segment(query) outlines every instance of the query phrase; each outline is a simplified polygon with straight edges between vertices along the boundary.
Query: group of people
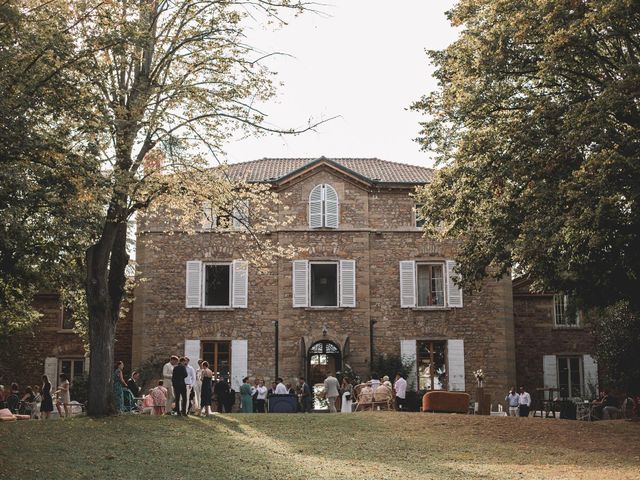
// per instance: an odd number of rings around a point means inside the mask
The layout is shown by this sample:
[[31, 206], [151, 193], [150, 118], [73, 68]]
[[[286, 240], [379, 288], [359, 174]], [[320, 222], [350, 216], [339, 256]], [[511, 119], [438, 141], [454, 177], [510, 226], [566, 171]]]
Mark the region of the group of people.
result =
[[[372, 374], [370, 380], [366, 382], [360, 391], [358, 400], [359, 404], [365, 408], [375, 402], [383, 403], [385, 402], [389, 405], [395, 405], [396, 410], [402, 411], [406, 411], [406, 396], [407, 384], [406, 380], [399, 371], [395, 376], [395, 381], [392, 385], [388, 376], [383, 376], [381, 380], [377, 374]], [[324, 382], [324, 395], [327, 400], [330, 414], [338, 411], [337, 400], [341, 399], [340, 411], [343, 413], [351, 413], [353, 404], [354, 387], [348, 378], [344, 377], [341, 384], [338, 381], [330, 372]]]
[[297, 386], [295, 387], [290, 383], [285, 384], [282, 378], [279, 377], [272, 383], [270, 388], [267, 388], [263, 379], [257, 379], [251, 384], [248, 377], [245, 377], [240, 388], [240, 398], [241, 402], [240, 409], [242, 413], [266, 413], [269, 408], [269, 403], [274, 396], [283, 395], [293, 395], [297, 396], [297, 410], [300, 412], [310, 412], [313, 407], [313, 397], [311, 388], [304, 377], [299, 377]]
[[173, 355], [163, 367], [162, 372], [163, 377], [155, 388], [151, 390], [150, 395], [153, 400], [154, 413], [158, 414], [167, 413], [186, 416], [190, 413], [212, 415], [212, 405], [218, 413], [231, 412], [235, 401], [235, 392], [231, 387], [226, 376], [216, 376], [207, 361], [198, 360], [196, 369], [192, 366], [188, 357], [180, 357]]
[[517, 393], [515, 387], [511, 387], [510, 391], [505, 398], [505, 402], [507, 403], [509, 416], [513, 416], [528, 417], [530, 412], [531, 404], [531, 396], [522, 385]]
[[56, 391], [52, 392], [52, 386], [47, 375], [42, 376], [42, 385], [26, 386], [21, 393], [18, 383], [12, 383], [9, 389], [5, 389], [4, 385], [0, 385], [0, 409], [7, 409], [13, 414], [21, 414], [28, 415], [34, 419], [42, 418], [47, 420], [53, 411], [54, 401], [60, 418], [70, 417], [70, 381], [65, 373], [59, 375], [60, 381], [59, 387]]

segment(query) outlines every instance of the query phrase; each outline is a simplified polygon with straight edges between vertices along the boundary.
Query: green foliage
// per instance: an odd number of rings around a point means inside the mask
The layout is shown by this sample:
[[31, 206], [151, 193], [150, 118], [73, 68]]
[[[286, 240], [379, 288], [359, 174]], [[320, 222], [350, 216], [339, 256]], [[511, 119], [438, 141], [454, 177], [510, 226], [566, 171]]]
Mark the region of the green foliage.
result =
[[386, 375], [390, 378], [390, 381], [394, 381], [396, 373], [400, 372], [407, 380], [409, 389], [412, 385], [411, 379], [408, 376], [414, 365], [414, 361], [410, 358], [404, 358], [399, 355], [385, 354], [380, 354], [374, 358], [371, 368], [371, 371], [378, 374], [380, 378]]
[[43, 290], [57, 291], [61, 286], [79, 289], [82, 267], [78, 259], [96, 235], [102, 213], [100, 204], [96, 203], [103, 180], [90, 145], [79, 138], [86, 102], [76, 79], [69, 70], [61, 70], [60, 66], [72, 60], [73, 38], [60, 29], [56, 20], [68, 10], [58, 2], [49, 2], [48, 8], [39, 8], [35, 2], [4, 2], [0, 12], [0, 170], [0, 335], [5, 336], [30, 327], [39, 316], [31, 307], [34, 294]]
[[640, 181], [640, 3], [627, 0], [579, 1], [461, 0], [448, 15], [453, 24], [461, 28], [459, 39], [443, 50], [428, 52], [440, 87], [414, 104], [413, 109], [426, 114], [419, 140], [424, 149], [434, 153], [440, 167], [432, 183], [418, 192], [418, 202], [425, 204], [422, 214], [428, 221], [428, 231], [459, 240], [459, 269], [464, 287], [473, 288], [488, 274], [499, 277], [512, 271], [529, 274], [535, 287], [574, 294], [582, 306], [604, 306], [627, 299], [636, 311], [640, 306]]
[[640, 394], [640, 316], [637, 311], [632, 310], [627, 302], [620, 302], [601, 310], [592, 323], [593, 332], [597, 342], [596, 347], [596, 355], [600, 369], [604, 377], [604, 388], [614, 387], [635, 395]]
[[147, 358], [136, 370], [140, 373], [140, 377], [138, 384], [142, 391], [144, 392], [148, 389], [155, 387], [158, 380], [162, 379], [162, 368], [169, 358], [166, 355], [158, 354]]
[[88, 376], [80, 376], [74, 377], [72, 384], [71, 383], [70, 393], [72, 400], [77, 401], [82, 404], [86, 404], [88, 399], [88, 387], [89, 380]]

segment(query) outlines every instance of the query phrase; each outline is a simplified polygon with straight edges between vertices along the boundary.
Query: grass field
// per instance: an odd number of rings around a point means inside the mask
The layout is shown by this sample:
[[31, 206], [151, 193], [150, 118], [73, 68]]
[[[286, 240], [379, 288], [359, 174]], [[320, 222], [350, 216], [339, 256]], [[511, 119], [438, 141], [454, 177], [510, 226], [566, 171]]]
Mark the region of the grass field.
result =
[[0, 424], [0, 478], [31, 479], [121, 479], [125, 478], [210, 479], [432, 479], [640, 479], [640, 422], [613, 421], [592, 423], [536, 418], [521, 419], [439, 414], [370, 412], [357, 414], [269, 415], [247, 414], [221, 415], [212, 418], [127, 416], [105, 419], [76, 418], [64, 421], [31, 421]]

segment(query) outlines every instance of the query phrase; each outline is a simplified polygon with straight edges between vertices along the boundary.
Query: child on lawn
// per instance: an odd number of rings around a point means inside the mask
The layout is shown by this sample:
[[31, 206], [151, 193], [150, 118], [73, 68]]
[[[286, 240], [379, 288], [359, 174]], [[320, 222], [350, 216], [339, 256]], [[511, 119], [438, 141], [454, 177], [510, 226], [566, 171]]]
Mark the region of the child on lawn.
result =
[[163, 380], [158, 380], [158, 386], [152, 389], [150, 394], [153, 400], [153, 407], [155, 415], [163, 415], [165, 412], [166, 399], [167, 393], [167, 389], [163, 385]]

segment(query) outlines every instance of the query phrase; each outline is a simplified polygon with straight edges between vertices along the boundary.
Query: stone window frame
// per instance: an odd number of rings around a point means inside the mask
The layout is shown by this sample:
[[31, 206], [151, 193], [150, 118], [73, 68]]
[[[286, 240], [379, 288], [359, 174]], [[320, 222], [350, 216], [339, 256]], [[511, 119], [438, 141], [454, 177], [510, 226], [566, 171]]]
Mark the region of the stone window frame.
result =
[[568, 318], [567, 311], [568, 310], [567, 306], [570, 301], [570, 296], [566, 294], [561, 293], [559, 294], [554, 294], [552, 298], [552, 315], [554, 328], [559, 329], [571, 329], [582, 328], [582, 316], [580, 311], [576, 310], [575, 313], [575, 324], [567, 323], [566, 319]]
[[423, 204], [416, 203], [414, 204], [413, 213], [413, 226], [418, 229], [422, 230], [423, 227], [426, 221], [426, 219], [419, 217], [419, 210], [425, 205]]
[[[340, 197], [337, 190], [330, 183], [321, 183], [313, 187], [309, 193], [307, 201], [307, 220], [308, 226], [311, 230], [315, 230], [324, 228], [334, 230], [339, 228], [340, 222], [340, 212], [341, 208], [340, 203]], [[327, 216], [328, 218], [328, 206], [329, 202], [326, 197], [328, 191], [331, 192], [335, 195], [335, 225], [328, 225]], [[312, 216], [313, 204], [319, 202], [320, 206], [320, 224], [316, 225], [313, 225]], [[320, 200], [313, 200], [313, 194], [319, 190], [320, 194]]]
[[[65, 313], [68, 309], [65, 308], [64, 303], [62, 303], [60, 307], [60, 311], [59, 330], [60, 333], [73, 333], [75, 326], [75, 320], [73, 320], [73, 326], [70, 328], [65, 327]], [[73, 312], [72, 314], [72, 319], [73, 317]]]
[[[425, 391], [449, 391], [449, 380], [448, 376], [449, 372], [449, 360], [448, 343], [447, 339], [439, 338], [418, 338], [416, 341], [416, 385], [420, 391], [420, 362], [421, 358], [419, 354], [420, 348], [420, 344], [428, 343], [432, 346], [431, 350], [430, 361], [433, 362], [434, 357], [433, 348], [433, 344], [440, 343], [444, 345], [444, 382], [441, 389], [435, 389], [429, 388]], [[431, 385], [434, 385], [434, 381], [435, 375], [432, 373], [430, 377], [431, 381]]]
[[[206, 310], [228, 310], [233, 308], [233, 262], [229, 261], [210, 261], [204, 262], [203, 260], [202, 264], [201, 307], [199, 308]], [[224, 305], [206, 305], [206, 285], [207, 269], [206, 267], [211, 265], [223, 265], [229, 267], [229, 293], [228, 304]]]
[[[308, 279], [308, 308], [313, 309], [336, 309], [340, 308], [340, 261], [334, 260], [309, 260]], [[326, 305], [322, 306], [312, 305], [312, 265], [325, 264], [335, 265], [336, 269], [336, 305]]]
[[249, 200], [241, 199], [234, 202], [234, 206], [231, 213], [227, 213], [223, 215], [215, 215], [213, 209], [211, 202], [205, 202], [202, 207], [201, 229], [206, 232], [225, 231], [233, 231], [244, 230], [250, 225], [249, 214]]
[[[446, 267], [446, 261], [421, 261], [417, 260], [415, 263], [415, 295], [416, 309], [446, 309], [450, 308], [448, 304], [447, 296]], [[442, 305], [420, 305], [418, 304], [420, 284], [419, 283], [419, 277], [418, 273], [419, 267], [424, 265], [435, 266], [440, 266], [442, 273], [442, 291], [443, 301]]]
[[62, 366], [63, 362], [71, 362], [71, 367], [70, 372], [67, 376], [70, 383], [72, 385], [74, 378], [78, 377], [75, 375], [73, 367], [76, 362], [82, 362], [82, 372], [79, 376], [84, 376], [88, 373], [85, 368], [85, 357], [73, 356], [68, 357], [58, 357], [57, 375], [57, 379], [63, 372]]

